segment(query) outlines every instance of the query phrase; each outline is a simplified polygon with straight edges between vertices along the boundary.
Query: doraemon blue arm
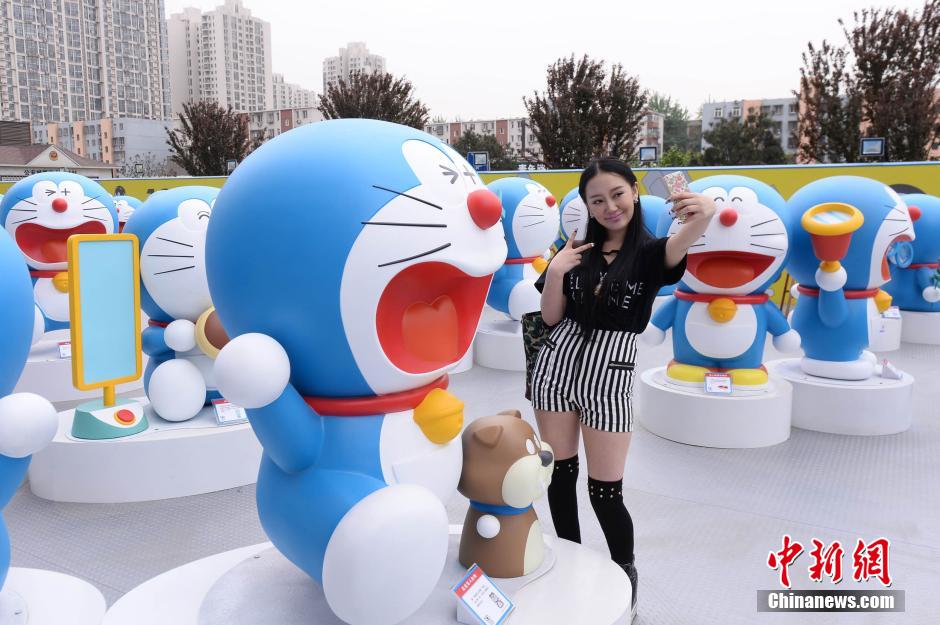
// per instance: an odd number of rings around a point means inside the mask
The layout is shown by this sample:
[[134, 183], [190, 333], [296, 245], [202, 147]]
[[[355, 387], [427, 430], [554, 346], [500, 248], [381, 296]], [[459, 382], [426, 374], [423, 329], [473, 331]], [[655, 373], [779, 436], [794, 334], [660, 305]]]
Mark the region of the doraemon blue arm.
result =
[[[666, 375], [677, 384], [702, 385], [707, 372], [728, 371], [736, 387], [759, 388], [769, 381], [762, 363], [766, 332], [772, 334], [774, 346], [782, 351], [796, 351], [800, 344], [800, 337], [789, 325], [780, 310], [770, 302], [766, 290], [779, 276], [786, 262], [789, 248], [790, 222], [783, 198], [771, 187], [759, 181], [741, 176], [712, 176], [693, 182], [690, 190], [711, 197], [716, 206], [716, 216], [700, 239], [689, 248], [686, 272], [671, 298], [656, 311], [644, 336], [645, 342], [657, 344], [664, 340], [666, 330], [672, 327], [674, 359], [667, 368]], [[679, 220], [660, 219], [660, 229], [668, 221], [667, 235], [673, 235], [681, 226]]]
[[909, 208], [916, 237], [915, 241], [897, 243], [888, 257], [891, 267], [891, 280], [885, 285], [885, 289], [893, 298], [893, 303], [902, 310], [921, 312], [940, 312], [940, 287], [937, 283], [937, 278], [940, 273], [940, 198], [924, 194], [906, 194], [901, 196]]
[[504, 210], [503, 227], [508, 248], [508, 255], [503, 266], [496, 273], [486, 304], [518, 320], [524, 313], [540, 311], [540, 295], [534, 284], [547, 265], [542, 255], [550, 248], [559, 230], [559, 213], [556, 200], [544, 186], [528, 178], [510, 177], [499, 179], [489, 184], [488, 188], [500, 199]]
[[574, 187], [564, 197], [560, 205], [560, 233], [553, 246], [555, 251], [561, 249], [569, 238], [577, 232], [585, 233], [589, 217], [589, 213], [584, 202], [580, 197], [578, 187]]
[[350, 624], [398, 623], [422, 605], [439, 578], [447, 552], [447, 516], [442, 502], [455, 492], [461, 466], [462, 403], [446, 391], [446, 373], [467, 353], [477, 328], [492, 277], [507, 255], [499, 201], [462, 157], [435, 138], [414, 129], [372, 120], [335, 120], [297, 128], [266, 143], [240, 164], [220, 193], [207, 239], [207, 268], [212, 299], [230, 340], [215, 362], [216, 383], [228, 399], [243, 406], [264, 449], [257, 489], [259, 516], [268, 535], [285, 556], [322, 584], [327, 602], [338, 617]]
[[[668, 235], [668, 229], [671, 224], [667, 202], [662, 197], [651, 195], [641, 195], [639, 199], [643, 215], [643, 221], [644, 227], [650, 235], [655, 238], [663, 237]], [[675, 284], [663, 285], [656, 296], [665, 296], [672, 295], [676, 287]], [[665, 224], [660, 231], [661, 224]]]
[[[30, 277], [21, 252], [5, 232], [0, 232], [0, 324], [0, 336], [0, 511], [8, 503], [25, 478], [31, 455], [45, 447], [53, 439], [58, 427], [58, 417], [53, 406], [42, 397], [29, 393], [10, 394], [20, 376], [28, 355], [32, 337], [34, 318], [34, 307]], [[0, 514], [0, 589], [2, 589], [10, 563], [10, 542], [5, 524]]]
[[889, 253], [897, 243], [914, 240], [914, 230], [907, 204], [891, 189], [878, 181], [852, 176], [836, 176], [822, 179], [806, 185], [795, 193], [788, 202], [788, 210], [799, 225], [795, 227], [789, 271], [799, 284], [799, 296], [791, 321], [803, 338], [804, 357], [800, 364], [804, 372], [821, 377], [848, 380], [867, 380], [875, 371], [875, 357], [866, 350], [870, 342], [871, 322], [891, 301], [878, 289], [890, 279]]
[[67, 240], [73, 234], [110, 234], [117, 231], [117, 216], [112, 198], [100, 184], [80, 175], [64, 172], [46, 172], [29, 176], [14, 184], [0, 202], [0, 220], [24, 256], [32, 278], [35, 304], [40, 314], [35, 317], [42, 322], [42, 329], [37, 328], [37, 333], [69, 328], [68, 276], [67, 269]]
[[197, 343], [197, 321], [212, 309], [205, 267], [205, 242], [207, 229], [218, 188], [202, 186], [185, 186], [154, 193], [137, 209], [127, 223], [125, 233], [137, 235], [140, 248], [141, 306], [150, 319], [142, 335], [142, 349], [150, 357], [144, 377], [145, 391], [155, 412], [162, 418], [173, 421], [187, 420], [195, 416], [207, 402], [220, 397], [212, 378], [212, 360]]

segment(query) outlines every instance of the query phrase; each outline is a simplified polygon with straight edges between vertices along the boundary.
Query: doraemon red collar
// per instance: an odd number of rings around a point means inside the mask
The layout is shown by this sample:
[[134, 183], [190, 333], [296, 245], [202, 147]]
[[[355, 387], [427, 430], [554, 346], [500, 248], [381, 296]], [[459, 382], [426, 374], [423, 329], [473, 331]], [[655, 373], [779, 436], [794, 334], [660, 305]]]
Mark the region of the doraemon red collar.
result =
[[427, 385], [404, 391], [382, 395], [358, 397], [317, 397], [305, 396], [303, 400], [320, 415], [341, 416], [369, 416], [379, 414], [386, 414], [413, 409], [419, 405], [431, 391], [437, 388], [444, 390], [448, 387], [449, 381], [448, 374], [444, 375]]
[[908, 269], [914, 269], [925, 268], [936, 269], [940, 268], [940, 261], [936, 262], [922, 263], [913, 263], [907, 266]]
[[54, 278], [65, 270], [30, 270], [30, 276], [34, 278]]
[[[874, 287], [873, 289], [857, 290], [844, 290], [843, 294], [846, 299], [863, 299], [875, 297], [878, 293], [879, 289]], [[799, 293], [813, 297], [819, 297], [819, 289], [817, 288], [806, 287], [799, 284], [797, 288]]]
[[695, 293], [687, 292], [676, 289], [673, 293], [678, 300], [697, 302], [711, 302], [718, 299], [727, 299], [739, 304], [761, 304], [769, 301], [769, 297], [766, 293], [747, 295], [736, 295], [714, 294]]
[[528, 264], [533, 262], [539, 258], [542, 258], [539, 256], [530, 256], [532, 257], [514, 258], [508, 258], [504, 263], [508, 265], [515, 264]]

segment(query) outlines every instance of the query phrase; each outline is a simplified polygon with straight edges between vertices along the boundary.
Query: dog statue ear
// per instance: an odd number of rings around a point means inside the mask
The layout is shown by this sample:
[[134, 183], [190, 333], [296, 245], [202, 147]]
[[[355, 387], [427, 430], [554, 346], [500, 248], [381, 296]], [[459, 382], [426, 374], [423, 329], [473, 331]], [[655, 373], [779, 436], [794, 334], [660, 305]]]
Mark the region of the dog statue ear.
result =
[[502, 415], [506, 415], [521, 419], [521, 411], [514, 409], [507, 409], [500, 412], [496, 414]]
[[473, 437], [485, 446], [492, 448], [498, 444], [503, 432], [503, 427], [499, 425], [491, 425], [474, 432]]

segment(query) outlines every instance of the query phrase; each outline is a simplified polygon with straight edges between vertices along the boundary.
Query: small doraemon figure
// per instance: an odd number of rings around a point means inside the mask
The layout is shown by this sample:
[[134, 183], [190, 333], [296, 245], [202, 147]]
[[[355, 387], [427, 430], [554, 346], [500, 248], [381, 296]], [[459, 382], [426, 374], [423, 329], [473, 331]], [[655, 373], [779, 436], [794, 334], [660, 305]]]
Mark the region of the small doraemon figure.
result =
[[560, 206], [560, 233], [553, 246], [556, 251], [561, 248], [572, 235], [578, 232], [584, 234], [588, 225], [589, 213], [584, 202], [580, 196], [578, 187], [574, 187], [564, 197]]
[[145, 390], [153, 410], [162, 418], [172, 421], [183, 421], [194, 417], [210, 400], [220, 398], [213, 381], [213, 360], [198, 340], [197, 325], [213, 311], [206, 274], [205, 245], [208, 224], [219, 189], [205, 186], [185, 186], [156, 192], [136, 211], [128, 222], [126, 232], [137, 236], [140, 248], [141, 306], [150, 319], [142, 337], [142, 348], [150, 358], [144, 376]]
[[142, 206], [143, 202], [135, 197], [126, 195], [117, 195], [113, 198], [118, 216], [119, 226], [119, 231], [123, 232], [127, 222], [134, 213], [137, 210]]
[[540, 294], [534, 285], [539, 275], [548, 266], [543, 254], [548, 251], [556, 237], [559, 229], [559, 213], [556, 200], [544, 186], [528, 178], [510, 177], [499, 179], [489, 184], [488, 188], [500, 198], [504, 212], [503, 227], [508, 247], [508, 255], [503, 266], [496, 274], [487, 300], [487, 304], [517, 320], [522, 318], [523, 314], [540, 310]]
[[[672, 222], [668, 204], [665, 199], [654, 195], [640, 195], [639, 200], [643, 215], [643, 226], [653, 238], [665, 237]], [[661, 287], [656, 297], [668, 296], [672, 295], [676, 287], [675, 283]]]
[[73, 234], [110, 234], [117, 231], [117, 216], [112, 198], [101, 185], [83, 176], [64, 172], [46, 172], [29, 176], [14, 184], [0, 202], [0, 220], [25, 257], [33, 282], [34, 297], [38, 312], [36, 316], [37, 324], [43, 327], [37, 333], [69, 328], [69, 311], [67, 257], [67, 240]]
[[[53, 439], [58, 427], [58, 417], [52, 404], [40, 396], [29, 393], [10, 394], [22, 372], [30, 349], [34, 320], [34, 305], [29, 273], [20, 251], [7, 234], [0, 231], [0, 329], [0, 443], [0, 511], [7, 504], [24, 480], [32, 454], [41, 450]], [[10, 562], [10, 541], [5, 524], [0, 514], [0, 590], [4, 584]]]
[[875, 180], [852, 176], [834, 176], [815, 181], [801, 188], [788, 200], [788, 209], [796, 223], [791, 244], [791, 258], [788, 270], [798, 283], [799, 297], [792, 316], [793, 327], [800, 333], [805, 356], [801, 361], [801, 369], [810, 375], [841, 380], [867, 380], [876, 370], [875, 356], [866, 350], [870, 342], [871, 320], [890, 305], [890, 297], [878, 289], [890, 279], [889, 253], [897, 242], [913, 241], [915, 235], [910, 213], [904, 200], [891, 188]]
[[[688, 252], [687, 269], [672, 298], [656, 311], [644, 336], [647, 342], [658, 344], [664, 339], [666, 329], [672, 327], [674, 359], [665, 372], [673, 382], [700, 386], [709, 371], [725, 371], [731, 374], [734, 387], [761, 388], [769, 379], [762, 363], [766, 332], [772, 333], [774, 346], [781, 351], [797, 351], [800, 338], [765, 292], [782, 271], [789, 252], [790, 221], [783, 198], [770, 186], [751, 178], [730, 175], [709, 177], [693, 182], [691, 189], [712, 198], [716, 205], [716, 216], [698, 243], [693, 244]], [[672, 234], [680, 225], [676, 219], [665, 234]]]
[[893, 297], [892, 302], [904, 311], [927, 312], [940, 312], [940, 198], [924, 194], [905, 194], [900, 196], [908, 206], [917, 240], [910, 242], [902, 241], [896, 244], [888, 256], [890, 266], [891, 280], [885, 284], [885, 290]]
[[219, 194], [208, 234], [206, 252], [210, 295], [230, 340], [215, 361], [216, 384], [227, 399], [244, 407], [264, 450], [257, 486], [259, 516], [270, 539], [286, 557], [321, 584], [328, 604], [339, 618], [353, 625], [397, 624], [419, 608], [437, 584], [448, 550], [447, 516], [442, 502], [455, 493], [461, 467], [462, 402], [446, 391], [447, 373], [467, 353], [476, 332], [493, 275], [507, 257], [499, 200], [461, 156], [432, 136], [411, 128], [374, 120], [344, 119], [298, 127], [264, 144], [239, 165]]

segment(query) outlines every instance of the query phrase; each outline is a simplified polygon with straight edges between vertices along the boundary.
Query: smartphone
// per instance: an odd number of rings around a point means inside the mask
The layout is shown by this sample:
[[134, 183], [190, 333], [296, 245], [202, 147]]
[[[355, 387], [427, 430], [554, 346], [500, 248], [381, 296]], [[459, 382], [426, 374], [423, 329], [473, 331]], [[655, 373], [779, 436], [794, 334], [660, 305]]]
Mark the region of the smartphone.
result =
[[[662, 179], [670, 196], [680, 193], [690, 191], [690, 182], [685, 173], [681, 171], [665, 174]], [[680, 223], [684, 222], [686, 216], [684, 210], [676, 214], [670, 206], [670, 212], [673, 213]]]

